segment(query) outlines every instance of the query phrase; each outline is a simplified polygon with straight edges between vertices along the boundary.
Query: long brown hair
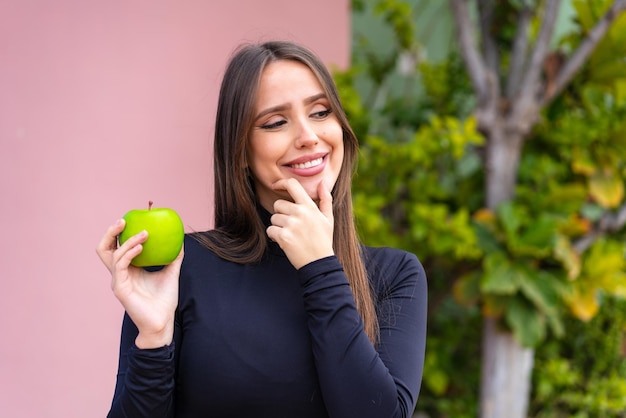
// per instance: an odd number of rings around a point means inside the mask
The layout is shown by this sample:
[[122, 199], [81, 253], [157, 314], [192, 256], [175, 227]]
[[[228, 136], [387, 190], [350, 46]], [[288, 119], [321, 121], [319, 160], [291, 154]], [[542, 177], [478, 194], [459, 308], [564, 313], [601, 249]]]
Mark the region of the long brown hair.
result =
[[378, 339], [378, 324], [373, 296], [367, 275], [353, 217], [351, 189], [352, 178], [358, 153], [358, 141], [348, 122], [331, 75], [319, 58], [304, 46], [285, 41], [273, 41], [260, 44], [251, 44], [240, 47], [233, 56], [226, 70], [221, 86], [217, 111], [214, 142], [215, 215], [215, 229], [206, 234], [195, 234], [196, 238], [222, 258], [239, 263], [258, 263], [266, 253], [268, 241], [264, 225], [258, 214], [254, 188], [246, 167], [246, 149], [253, 122], [253, 113], [261, 74], [269, 63], [279, 60], [292, 60], [306, 65], [318, 79], [342, 128], [344, 145], [344, 161], [332, 192], [333, 198], [334, 230], [333, 245], [336, 255], [343, 266], [367, 335], [374, 344]]

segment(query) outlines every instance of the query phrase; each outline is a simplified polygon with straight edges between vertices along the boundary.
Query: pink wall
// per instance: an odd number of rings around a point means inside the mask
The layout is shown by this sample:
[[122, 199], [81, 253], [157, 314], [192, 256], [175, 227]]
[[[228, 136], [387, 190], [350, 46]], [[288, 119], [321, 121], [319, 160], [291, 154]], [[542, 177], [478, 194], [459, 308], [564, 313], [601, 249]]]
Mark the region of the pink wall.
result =
[[149, 199], [179, 211], [188, 230], [209, 228], [212, 201], [210, 143], [217, 91], [222, 70], [232, 49], [241, 41], [283, 38], [300, 41], [318, 51], [327, 62], [347, 66], [349, 54], [349, 0], [323, 0], [309, 3], [280, 0], [201, 1], [149, 0], [123, 1], [47, 0], [11, 0], [0, 3], [0, 229], [4, 235], [0, 250], [0, 417], [104, 417], [111, 399], [116, 371], [121, 307], [110, 291], [108, 273], [93, 251], [106, 227], [130, 208], [145, 207]]

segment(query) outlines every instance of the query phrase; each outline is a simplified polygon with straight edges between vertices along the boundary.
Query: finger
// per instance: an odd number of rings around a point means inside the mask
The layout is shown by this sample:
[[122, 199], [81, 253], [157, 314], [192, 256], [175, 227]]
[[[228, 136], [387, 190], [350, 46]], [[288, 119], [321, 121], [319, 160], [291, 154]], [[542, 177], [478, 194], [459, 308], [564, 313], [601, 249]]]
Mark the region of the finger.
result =
[[266, 228], [266, 233], [269, 238], [273, 241], [278, 243], [278, 235], [280, 231], [281, 228], [274, 225], [270, 226]]
[[115, 293], [117, 287], [129, 280], [129, 276], [126, 273], [131, 267], [132, 260], [143, 251], [143, 247], [142, 243], [147, 239], [147, 231], [142, 231], [142, 232], [130, 238], [120, 247], [113, 254], [111, 265], [109, 269], [112, 274], [112, 279], [111, 286]]
[[288, 224], [289, 216], [283, 212], [279, 211], [281, 210], [276, 210], [274, 214], [271, 216], [270, 221], [272, 225], [280, 227], [284, 227]]
[[[148, 234], [145, 230], [131, 237], [127, 240], [114, 252], [113, 257], [113, 262], [114, 264], [124, 259], [126, 265], [129, 264], [132, 259], [141, 252], [142, 248], [136, 248], [137, 246], [141, 247], [141, 245], [148, 239]], [[127, 255], [130, 251], [131, 254], [129, 259]]]
[[130, 248], [143, 243], [148, 239], [148, 231], [144, 230], [132, 236], [125, 241], [119, 248], [121, 250], [127, 250]]
[[125, 251], [121, 252], [119, 257], [116, 262], [119, 263], [119, 267], [126, 268], [130, 265], [133, 259], [143, 251], [143, 244], [137, 244]]
[[109, 257], [109, 254], [117, 249], [117, 237], [123, 230], [125, 226], [125, 219], [118, 219], [114, 224], [107, 228], [107, 230], [99, 243], [96, 248], [97, 253], [103, 262], [106, 262]]
[[286, 179], [281, 179], [271, 185], [274, 190], [283, 190], [288, 192], [293, 199], [295, 203], [302, 204], [312, 202], [312, 200], [298, 180], [291, 178]]
[[332, 195], [326, 186], [323, 180], [318, 185], [319, 207], [320, 211], [329, 219], [333, 219], [333, 209], [332, 205], [333, 201]]
[[283, 214], [287, 215], [289, 214], [293, 214], [295, 209], [296, 205], [294, 202], [286, 201], [288, 200], [278, 199], [273, 203], [274, 214]]

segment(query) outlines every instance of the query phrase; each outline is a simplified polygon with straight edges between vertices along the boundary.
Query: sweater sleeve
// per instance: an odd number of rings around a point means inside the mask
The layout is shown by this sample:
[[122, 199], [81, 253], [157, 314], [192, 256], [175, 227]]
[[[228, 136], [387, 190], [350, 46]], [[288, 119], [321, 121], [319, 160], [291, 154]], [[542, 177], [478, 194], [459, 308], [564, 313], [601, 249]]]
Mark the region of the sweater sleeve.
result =
[[377, 310], [380, 326], [380, 338], [375, 349], [365, 333], [343, 268], [335, 256], [325, 258], [309, 264], [299, 270], [317, 370], [324, 401], [331, 417], [392, 418], [398, 417], [406, 418], [411, 416], [416, 404], [422, 378], [426, 333], [427, 289], [426, 277], [420, 262], [414, 255], [402, 252], [402, 257], [395, 257], [393, 262], [385, 262], [384, 271], [379, 271], [384, 277], [384, 289], [377, 302]]
[[133, 344], [139, 332], [129, 316], [125, 313], [122, 328], [118, 371], [114, 397], [107, 418], [135, 418], [146, 417], [155, 418], [159, 417], [166, 418], [174, 416], [174, 389], [175, 361], [174, 357], [176, 341], [168, 346], [152, 349], [139, 349]]

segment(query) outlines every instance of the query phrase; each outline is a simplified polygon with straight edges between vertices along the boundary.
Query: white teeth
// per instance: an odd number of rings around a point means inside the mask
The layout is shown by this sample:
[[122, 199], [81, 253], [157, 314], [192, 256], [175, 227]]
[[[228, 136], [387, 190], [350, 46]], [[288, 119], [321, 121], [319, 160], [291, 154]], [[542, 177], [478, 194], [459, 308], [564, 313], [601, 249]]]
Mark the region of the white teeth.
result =
[[323, 156], [319, 158], [314, 160], [308, 161], [304, 163], [296, 164], [291, 165], [292, 168], [301, 169], [309, 168], [320, 165], [323, 160]]

